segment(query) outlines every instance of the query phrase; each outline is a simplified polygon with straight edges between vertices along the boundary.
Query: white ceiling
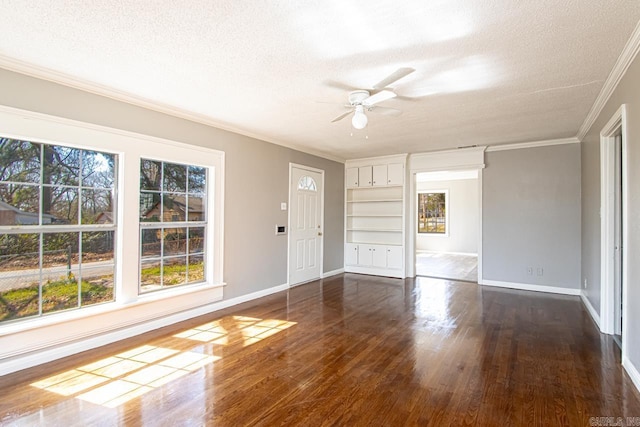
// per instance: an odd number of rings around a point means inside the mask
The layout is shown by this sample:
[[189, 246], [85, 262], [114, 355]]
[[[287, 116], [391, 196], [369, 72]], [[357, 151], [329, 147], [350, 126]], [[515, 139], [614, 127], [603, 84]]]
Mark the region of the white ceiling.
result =
[[[26, 64], [37, 75], [42, 68], [83, 83], [89, 83], [200, 117], [204, 121], [270, 141], [341, 159], [409, 152], [421, 152], [474, 144], [485, 145], [575, 137], [623, 48], [640, 19], [640, 0], [481, 0], [412, 0], [399, 2], [391, 0], [258, 1], [134, 0], [5, 0], [0, 2], [0, 64]], [[393, 99], [380, 104], [405, 111], [399, 118], [369, 113], [369, 125], [362, 131], [352, 131], [349, 118], [333, 124], [329, 122], [343, 111], [348, 91], [337, 87], [369, 88], [400, 67], [414, 67], [417, 71], [393, 85], [399, 95], [416, 98], [412, 101]]]

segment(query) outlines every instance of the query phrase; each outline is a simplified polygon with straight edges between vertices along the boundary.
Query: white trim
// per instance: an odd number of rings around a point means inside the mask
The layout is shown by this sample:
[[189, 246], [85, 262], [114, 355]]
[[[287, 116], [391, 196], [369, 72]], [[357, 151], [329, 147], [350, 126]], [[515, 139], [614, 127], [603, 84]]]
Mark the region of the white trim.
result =
[[289, 289], [287, 284], [283, 284], [242, 296], [205, 305], [168, 316], [164, 316], [123, 328], [56, 347], [19, 356], [6, 361], [0, 362], [0, 376], [45, 363], [125, 339], [167, 326], [196, 317], [213, 313], [220, 310]]
[[[322, 278], [322, 274], [324, 265], [324, 234], [325, 228], [324, 219], [325, 197], [325, 170], [305, 165], [290, 162], [289, 165], [288, 203], [287, 222], [288, 231], [287, 234], [287, 282], [290, 288], [291, 287], [299, 285]], [[292, 192], [294, 188], [292, 181], [292, 172], [293, 168], [305, 170], [321, 174], [322, 191], [320, 195], [320, 201], [321, 205], [320, 214], [321, 230], [322, 234], [320, 239], [319, 262], [319, 276], [302, 282], [291, 283], [291, 267], [292, 263], [291, 242], [291, 214]]]
[[536, 141], [517, 143], [498, 145], [491, 146], [487, 147], [486, 152], [492, 152], [508, 150], [521, 149], [541, 147], [548, 146], [570, 144], [580, 143], [579, 139], [575, 137], [567, 138], [547, 140]]
[[629, 358], [624, 355], [622, 357], [622, 365], [625, 369], [630, 378], [638, 391], [640, 392], [640, 373], [636, 366], [631, 362]]
[[341, 269], [336, 269], [331, 271], [322, 273], [321, 276], [322, 279], [345, 273], [344, 272], [344, 268], [339, 268]]
[[580, 289], [540, 285], [520, 283], [489, 280], [483, 280], [482, 286], [487, 286], [507, 288], [530, 291], [569, 295], [573, 295], [577, 296], [580, 295]]
[[600, 317], [599, 315], [589, 300], [584, 291], [581, 291], [580, 294], [581, 299], [583, 303], [590, 315], [593, 320], [599, 329], [601, 329], [600, 322]]
[[274, 139], [263, 135], [256, 134], [238, 127], [214, 120], [211, 117], [142, 97], [123, 91], [84, 80], [79, 78], [11, 58], [0, 54], [0, 67], [4, 69], [87, 92], [96, 95], [105, 97], [149, 110], [223, 130], [288, 148], [305, 153], [341, 163], [345, 163], [345, 159], [328, 153], [309, 149], [299, 145]]
[[601, 208], [601, 282], [600, 328], [603, 333], [614, 334], [615, 299], [614, 292], [614, 214], [615, 210], [614, 203], [615, 191], [614, 187], [615, 161], [615, 136], [619, 131], [622, 136], [622, 211], [622, 315], [622, 358], [628, 357], [626, 341], [628, 334], [628, 313], [629, 309], [628, 298], [628, 255], [625, 246], [629, 241], [628, 209], [629, 191], [628, 144], [627, 107], [624, 103], [616, 112], [603, 128], [600, 133]]
[[640, 23], [638, 23], [622, 51], [604, 84], [599, 94], [575, 137], [582, 141], [602, 111], [628, 69], [640, 50]]
[[478, 169], [478, 174], [478, 223], [477, 264], [477, 272], [478, 276], [477, 281], [479, 284], [483, 283], [483, 246], [483, 169]]

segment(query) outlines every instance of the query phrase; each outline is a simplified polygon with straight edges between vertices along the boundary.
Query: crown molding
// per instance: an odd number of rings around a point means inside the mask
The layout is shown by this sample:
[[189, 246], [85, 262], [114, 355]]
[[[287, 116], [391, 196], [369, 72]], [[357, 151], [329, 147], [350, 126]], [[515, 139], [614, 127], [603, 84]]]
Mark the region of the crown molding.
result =
[[581, 142], [583, 140], [617, 87], [623, 77], [640, 50], [640, 21], [635, 28], [630, 38], [626, 44], [604, 84], [592, 107], [579, 130], [576, 136]]
[[531, 148], [556, 145], [571, 144], [580, 143], [580, 141], [576, 136], [571, 138], [567, 138], [547, 140], [536, 141], [517, 143], [490, 146], [485, 150], [488, 152], [492, 152], [510, 150]]
[[250, 132], [232, 125], [217, 121], [207, 116], [155, 101], [126, 92], [78, 78], [43, 67], [38, 66], [0, 54], [0, 67], [10, 71], [80, 90], [146, 109], [219, 129], [288, 148], [311, 155], [338, 162], [343, 164], [346, 159], [320, 151], [312, 150], [299, 145], [285, 142]]

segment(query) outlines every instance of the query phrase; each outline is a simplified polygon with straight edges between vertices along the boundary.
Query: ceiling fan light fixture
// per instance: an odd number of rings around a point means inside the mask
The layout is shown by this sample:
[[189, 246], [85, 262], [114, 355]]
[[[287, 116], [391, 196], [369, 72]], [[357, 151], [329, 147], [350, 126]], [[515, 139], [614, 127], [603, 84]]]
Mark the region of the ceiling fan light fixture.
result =
[[354, 115], [352, 119], [352, 125], [355, 129], [360, 130], [365, 128], [368, 122], [368, 119], [365, 113], [364, 114], [364, 109], [362, 105], [361, 105], [356, 106], [356, 107]]

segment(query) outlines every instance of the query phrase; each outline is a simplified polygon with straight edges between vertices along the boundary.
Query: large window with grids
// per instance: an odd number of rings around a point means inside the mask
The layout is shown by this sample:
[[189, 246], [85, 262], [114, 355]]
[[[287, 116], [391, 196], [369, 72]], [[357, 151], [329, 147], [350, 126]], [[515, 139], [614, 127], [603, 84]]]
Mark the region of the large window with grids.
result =
[[114, 300], [115, 252], [116, 224], [115, 220], [117, 155], [111, 153], [0, 137], [0, 322], [36, 317], [51, 313], [80, 308]]
[[440, 235], [445, 235], [447, 232], [447, 191], [433, 191], [431, 192], [422, 192], [418, 193], [418, 233], [422, 233]]
[[140, 253], [140, 291], [144, 292], [182, 285], [203, 282], [205, 278], [205, 240], [207, 224], [207, 169], [199, 166], [146, 159], [140, 159]]

